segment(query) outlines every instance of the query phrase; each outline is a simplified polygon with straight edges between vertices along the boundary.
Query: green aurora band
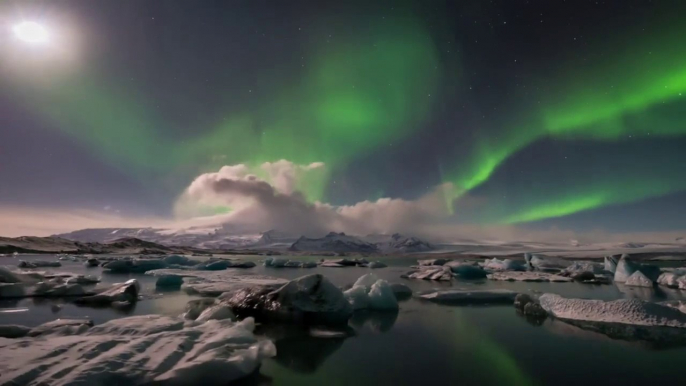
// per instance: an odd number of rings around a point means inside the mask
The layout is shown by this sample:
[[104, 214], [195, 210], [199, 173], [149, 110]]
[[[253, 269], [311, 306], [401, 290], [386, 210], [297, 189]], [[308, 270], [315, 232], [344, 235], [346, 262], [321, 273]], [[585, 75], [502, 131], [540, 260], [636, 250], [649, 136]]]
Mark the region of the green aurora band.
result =
[[311, 59], [304, 67], [301, 76], [289, 87], [284, 87], [280, 95], [271, 95], [253, 106], [231, 106], [230, 110], [239, 112], [219, 121], [214, 128], [202, 130], [193, 137], [180, 141], [167, 138], [157, 129], [164, 126], [162, 119], [149, 115], [143, 95], [118, 83], [106, 82], [94, 73], [68, 70], [57, 76], [52, 72], [42, 78], [34, 74], [15, 80], [26, 101], [38, 111], [55, 127], [79, 141], [87, 148], [114, 167], [139, 174], [167, 172], [171, 169], [197, 166], [191, 173], [216, 170], [221, 165], [244, 163], [259, 172], [258, 164], [285, 159], [298, 164], [325, 162], [328, 173], [302, 181], [298, 187], [309, 200], [322, 200], [330, 172], [343, 167], [352, 159], [372, 150], [388, 138], [402, 139], [421, 127], [429, 112], [430, 100], [427, 96], [434, 91], [441, 70], [434, 45], [429, 34], [414, 19], [398, 17], [373, 28], [363, 40], [353, 34], [337, 37], [335, 44], [313, 45]]
[[[683, 103], [682, 91], [686, 93], [686, 51], [672, 49], [678, 46], [663, 43], [677, 42], [683, 34], [672, 33], [662, 37], [661, 51], [654, 51], [655, 39], [632, 42], [632, 47], [605, 65], [572, 63], [565, 72], [568, 83], [554, 82], [553, 87], [540, 87], [545, 90], [539, 99], [546, 102], [537, 115], [530, 118], [528, 123], [514, 126], [505, 132], [479, 139], [469, 159], [459, 164], [446, 178], [456, 186], [455, 197], [447, 197], [448, 205], [452, 212], [453, 202], [463, 194], [485, 183], [503, 162], [529, 145], [541, 139], [615, 141], [639, 137], [669, 137], [686, 135], [686, 122], [678, 118], [665, 117], [661, 110], [667, 105], [671, 106]], [[625, 203], [675, 192], [686, 188], [683, 176], [666, 176], [657, 168], [644, 176], [635, 176], [618, 181], [612, 175], [613, 183], [594, 184], [578, 181], [583, 186], [573, 194], [565, 193], [527, 205], [511, 208], [515, 212], [493, 220], [499, 223], [513, 224], [563, 216], [609, 205]]]

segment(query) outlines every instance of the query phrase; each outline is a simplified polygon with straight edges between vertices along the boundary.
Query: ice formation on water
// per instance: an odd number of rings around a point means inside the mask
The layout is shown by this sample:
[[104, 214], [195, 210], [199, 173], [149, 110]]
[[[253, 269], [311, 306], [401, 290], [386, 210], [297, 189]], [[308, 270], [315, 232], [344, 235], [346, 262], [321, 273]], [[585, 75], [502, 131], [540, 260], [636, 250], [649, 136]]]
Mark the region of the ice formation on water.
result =
[[[187, 321], [177, 318], [155, 315], [149, 315], [116, 319], [94, 327], [80, 321], [70, 321], [31, 329], [26, 337], [11, 339], [0, 338], [0, 384], [29, 384], [62, 385], [151, 384], [180, 385], [203, 384], [227, 384], [253, 373], [259, 366], [262, 359], [275, 356], [277, 350], [270, 340], [259, 340], [253, 335], [254, 321], [250, 318], [237, 323], [227, 320], [211, 320], [204, 322]], [[30, 337], [35, 330], [43, 330], [40, 334]]]

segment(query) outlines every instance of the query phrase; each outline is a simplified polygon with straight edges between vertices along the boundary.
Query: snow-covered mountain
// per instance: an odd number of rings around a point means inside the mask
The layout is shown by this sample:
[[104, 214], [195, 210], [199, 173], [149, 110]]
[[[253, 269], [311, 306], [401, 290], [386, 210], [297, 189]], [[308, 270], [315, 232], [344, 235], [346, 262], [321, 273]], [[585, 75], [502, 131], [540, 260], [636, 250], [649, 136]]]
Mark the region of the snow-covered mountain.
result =
[[298, 237], [281, 231], [275, 230], [269, 230], [268, 232], [263, 232], [258, 240], [253, 244], [249, 247], [260, 248], [270, 248], [275, 249], [286, 248], [290, 247], [293, 243], [297, 241]]
[[54, 237], [61, 237], [72, 241], [106, 243], [123, 238], [136, 238], [142, 240], [170, 246], [184, 246], [208, 249], [231, 249], [242, 248], [254, 244], [258, 239], [260, 235], [234, 235], [222, 228], [191, 228], [176, 230], [148, 228], [100, 228], [98, 229], [85, 229], [57, 235]]
[[356, 237], [346, 235], [345, 233], [332, 232], [321, 238], [309, 238], [302, 236], [288, 248], [293, 251], [316, 251], [341, 252], [374, 253], [379, 253], [378, 247], [374, 244], [367, 242]]
[[410, 237], [397, 233], [390, 235], [378, 235], [380, 234], [369, 235], [364, 238], [365, 241], [375, 244], [379, 250], [386, 253], [399, 252], [407, 253], [416, 252], [423, 252], [430, 251], [435, 249], [432, 245], [427, 242], [415, 237]]

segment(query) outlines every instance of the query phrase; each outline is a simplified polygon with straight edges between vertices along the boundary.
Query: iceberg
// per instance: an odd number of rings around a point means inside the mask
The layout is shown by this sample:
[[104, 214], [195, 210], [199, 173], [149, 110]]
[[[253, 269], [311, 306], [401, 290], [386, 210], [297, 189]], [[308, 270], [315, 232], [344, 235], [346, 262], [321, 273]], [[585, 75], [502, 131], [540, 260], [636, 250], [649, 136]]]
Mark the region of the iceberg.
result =
[[686, 271], [680, 270], [675, 271], [662, 273], [658, 278], [657, 283], [666, 287], [682, 289], [686, 289]]
[[452, 261], [444, 265], [445, 267], [449, 267], [452, 272], [457, 278], [470, 280], [473, 279], [481, 279], [486, 278], [487, 272], [482, 268], [468, 263]]
[[556, 294], [545, 293], [539, 299], [541, 306], [549, 313], [559, 319], [567, 321], [574, 321], [592, 323], [607, 323], [616, 325], [675, 328], [686, 337], [686, 314], [674, 308], [656, 303], [633, 299], [622, 299], [611, 301], [580, 299], [568, 299]]
[[364, 309], [375, 310], [398, 310], [398, 305], [396, 295], [387, 281], [379, 279], [372, 273], [361, 276], [355, 283], [352, 288], [344, 292], [345, 297], [347, 298], [354, 310]]
[[492, 290], [442, 290], [436, 291], [426, 294], [420, 296], [421, 299], [439, 303], [456, 304], [481, 304], [500, 303], [513, 304], [518, 293], [513, 291], [502, 289], [496, 289]]
[[496, 258], [491, 259], [486, 259], [482, 266], [484, 269], [498, 271], [526, 271], [526, 267], [520, 263], [509, 259], [500, 260]]
[[618, 260], [616, 257], [612, 256], [607, 256], [605, 257], [604, 258], [604, 270], [614, 274], [616, 270], [617, 266]]
[[637, 270], [630, 276], [626, 280], [624, 285], [628, 286], [643, 287], [653, 288], [653, 281], [646, 277], [642, 272]]
[[135, 303], [138, 299], [138, 295], [140, 292], [140, 285], [136, 279], [131, 279], [123, 283], [118, 283], [114, 284], [109, 288], [95, 295], [81, 297], [75, 300], [76, 304], [89, 305], [93, 305], [97, 306], [114, 304], [121, 305], [129, 305]]
[[628, 255], [624, 254], [619, 260], [616, 269], [614, 279], [615, 282], [625, 282], [635, 271], [641, 271], [646, 277], [652, 281], [656, 281], [661, 273], [660, 269], [656, 266], [636, 263], [630, 259]]
[[321, 274], [312, 274], [292, 280], [277, 289], [273, 289], [261, 287], [250, 287], [239, 290], [224, 300], [238, 316], [244, 315], [253, 316], [262, 321], [280, 321], [306, 323], [346, 324], [352, 312], [352, 307], [341, 290], [334, 285]]
[[503, 271], [501, 272], [497, 272], [487, 275], [487, 279], [498, 281], [511, 281], [534, 282], [570, 282], [574, 280], [572, 278], [549, 273], [536, 271], [527, 271], [523, 272], [519, 271]]
[[427, 266], [417, 271], [413, 271], [405, 275], [403, 275], [400, 277], [411, 279], [431, 280], [442, 281], [449, 281], [453, 279], [453, 274], [450, 268], [441, 266]]

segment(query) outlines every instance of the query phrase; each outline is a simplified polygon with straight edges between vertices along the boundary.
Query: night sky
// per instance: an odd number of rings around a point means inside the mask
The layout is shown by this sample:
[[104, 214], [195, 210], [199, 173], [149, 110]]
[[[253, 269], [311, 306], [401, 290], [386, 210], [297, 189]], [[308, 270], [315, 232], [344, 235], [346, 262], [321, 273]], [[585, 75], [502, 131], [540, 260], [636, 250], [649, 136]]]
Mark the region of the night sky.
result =
[[[592, 227], [615, 231], [657, 231], [686, 229], [686, 24], [683, 20], [686, 1], [484, 0], [460, 1], [226, 1], [64, 0], [60, 1], [2, 1], [0, 11], [0, 208], [84, 209], [128, 215], [172, 217], [178, 197], [198, 175], [241, 163], [252, 167], [284, 159], [300, 165], [324, 162], [325, 174], [298, 182], [297, 188], [307, 201], [345, 205], [385, 197], [415, 200], [446, 182], [454, 187], [445, 196], [445, 210], [451, 221], [479, 225], [503, 225], [580, 230]], [[24, 20], [39, 22], [52, 33], [47, 44], [26, 44], [12, 34], [12, 26]], [[214, 208], [218, 214], [231, 208]]]

